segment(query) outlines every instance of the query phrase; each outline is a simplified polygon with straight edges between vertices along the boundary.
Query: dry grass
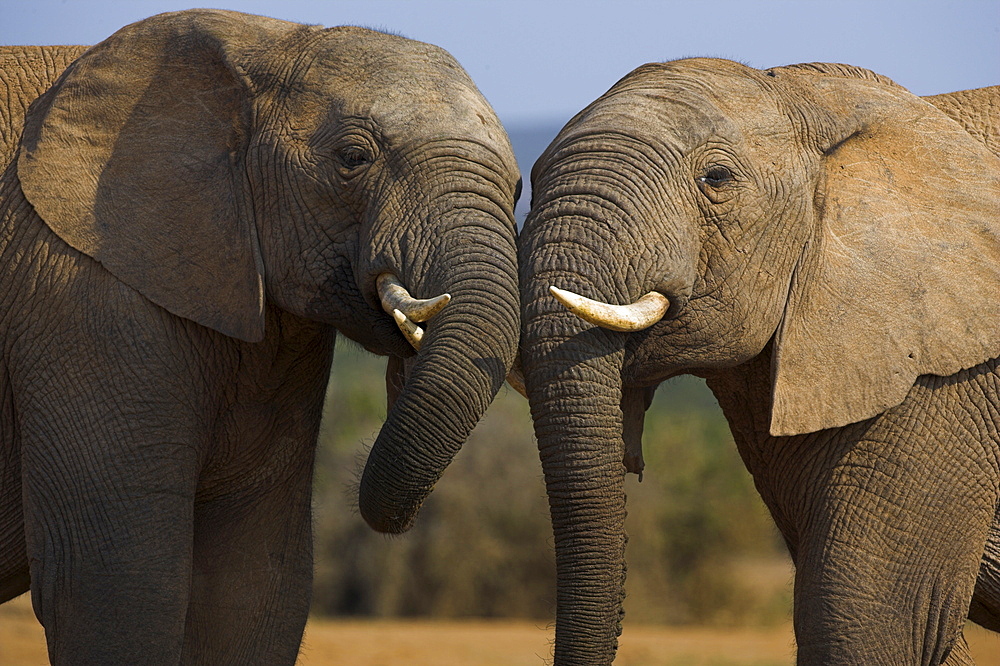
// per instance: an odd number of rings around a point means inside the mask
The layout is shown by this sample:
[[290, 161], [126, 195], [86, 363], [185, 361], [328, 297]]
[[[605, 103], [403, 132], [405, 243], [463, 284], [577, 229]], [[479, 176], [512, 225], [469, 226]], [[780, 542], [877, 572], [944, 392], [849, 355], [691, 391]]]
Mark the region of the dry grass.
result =
[[[539, 666], [550, 663], [552, 628], [526, 622], [346, 621], [314, 620], [308, 626], [299, 662], [300, 666], [342, 665], [361, 666]], [[789, 666], [794, 663], [791, 629], [786, 625], [771, 629], [744, 629], [736, 630], [634, 626], [627, 624], [616, 666]], [[47, 664], [43, 634], [30, 609], [26, 596], [0, 607], [0, 664], [7, 666], [33, 666]], [[979, 666], [1000, 666], [1000, 636], [970, 625], [967, 636]]]
[[[332, 664], [351, 664], [359, 666], [543, 666], [551, 663], [552, 628], [523, 622], [315, 621], [308, 626], [299, 662], [300, 666], [318, 666]], [[683, 628], [626, 624], [625, 633], [621, 639], [616, 666], [792, 666], [795, 661], [791, 627], [787, 624], [769, 629], [745, 629]], [[979, 666], [1000, 666], [1000, 637], [971, 624], [965, 632]]]

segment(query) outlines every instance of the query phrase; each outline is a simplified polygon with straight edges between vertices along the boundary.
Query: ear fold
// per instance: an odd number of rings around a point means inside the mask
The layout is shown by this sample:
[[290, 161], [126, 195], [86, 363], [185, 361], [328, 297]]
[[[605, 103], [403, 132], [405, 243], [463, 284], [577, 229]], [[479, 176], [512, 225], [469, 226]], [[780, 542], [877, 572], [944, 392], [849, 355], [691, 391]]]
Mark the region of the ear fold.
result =
[[125, 28], [85, 53], [28, 112], [17, 170], [24, 193], [41, 217], [67, 244], [99, 261], [114, 275], [165, 309], [231, 336], [250, 341], [261, 340], [264, 326], [262, 269], [251, 212], [243, 203], [242, 173], [250, 110], [247, 87], [227, 51], [232, 36], [249, 32], [256, 23], [236, 21], [222, 12], [184, 12], [158, 16]]
[[785, 313], [776, 336], [773, 370], [772, 435], [793, 435], [851, 423], [875, 416], [903, 401], [919, 374], [947, 376], [1000, 355], [1000, 159], [939, 110], [909, 93], [877, 83], [813, 75], [807, 84], [821, 115], [838, 128], [818, 143], [822, 173], [814, 202], [815, 233], [795, 273]]

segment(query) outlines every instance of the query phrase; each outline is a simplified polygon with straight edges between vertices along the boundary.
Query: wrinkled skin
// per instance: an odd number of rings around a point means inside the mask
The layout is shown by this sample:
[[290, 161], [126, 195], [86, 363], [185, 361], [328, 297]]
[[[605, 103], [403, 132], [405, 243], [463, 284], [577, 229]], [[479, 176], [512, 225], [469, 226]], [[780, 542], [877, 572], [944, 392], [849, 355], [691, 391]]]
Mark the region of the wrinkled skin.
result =
[[[796, 566], [794, 619], [799, 664], [970, 664], [961, 629], [967, 615], [993, 629], [1000, 628], [997, 510], [1000, 442], [1000, 334], [995, 314], [1000, 303], [1000, 87], [921, 99], [872, 72], [840, 65], [803, 65], [760, 71], [727, 61], [695, 59], [640, 67], [568, 123], [533, 168], [533, 208], [519, 239], [522, 294], [522, 362], [549, 495], [557, 555], [556, 664], [610, 664], [621, 624], [624, 575], [624, 473], [642, 471], [642, 419], [657, 384], [683, 372], [705, 377], [720, 402], [747, 466], [787, 543]], [[614, 305], [631, 303], [653, 290], [671, 301], [663, 319], [642, 330], [620, 333], [584, 322], [552, 298], [550, 285]]]
[[[514, 357], [519, 326], [513, 220], [517, 170], [508, 140], [491, 109], [453, 58], [436, 47], [357, 28], [324, 29], [227, 12], [195, 11], [157, 16], [125, 28], [81, 56], [56, 80], [82, 47], [13, 47], [3, 50], [5, 167], [0, 193], [0, 602], [29, 590], [54, 664], [293, 664], [309, 608], [311, 577], [310, 483], [320, 412], [337, 330], [389, 359], [390, 406], [361, 481], [360, 511], [376, 530], [402, 531], [498, 390]], [[380, 304], [375, 277], [388, 270], [417, 298], [451, 293], [451, 302], [428, 322], [417, 354]]]

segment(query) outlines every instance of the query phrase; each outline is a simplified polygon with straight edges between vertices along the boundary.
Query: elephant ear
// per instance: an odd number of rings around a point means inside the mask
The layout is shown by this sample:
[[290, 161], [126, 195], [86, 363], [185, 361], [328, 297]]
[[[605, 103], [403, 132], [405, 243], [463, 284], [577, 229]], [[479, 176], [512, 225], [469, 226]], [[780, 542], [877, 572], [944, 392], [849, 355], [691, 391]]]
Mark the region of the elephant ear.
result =
[[818, 126], [838, 128], [824, 138], [813, 137], [822, 175], [817, 184], [813, 211], [816, 227], [794, 273], [784, 315], [776, 334], [772, 368], [773, 408], [770, 429], [773, 435], [794, 435], [857, 422], [877, 415], [902, 402], [920, 374], [947, 376], [1000, 355], [1000, 160], [958, 124], [930, 104], [900, 88], [877, 81], [802, 74], [800, 99], [812, 99]]
[[251, 30], [252, 22], [239, 23], [223, 12], [185, 12], [158, 16], [127, 27], [84, 53], [28, 111], [18, 163], [18, 173], [25, 196], [48, 226], [69, 245], [96, 260], [119, 279], [169, 311], [236, 338], [255, 342], [263, 337], [263, 273], [251, 212], [243, 207], [241, 178], [250, 111], [247, 85], [226, 51], [233, 32]]

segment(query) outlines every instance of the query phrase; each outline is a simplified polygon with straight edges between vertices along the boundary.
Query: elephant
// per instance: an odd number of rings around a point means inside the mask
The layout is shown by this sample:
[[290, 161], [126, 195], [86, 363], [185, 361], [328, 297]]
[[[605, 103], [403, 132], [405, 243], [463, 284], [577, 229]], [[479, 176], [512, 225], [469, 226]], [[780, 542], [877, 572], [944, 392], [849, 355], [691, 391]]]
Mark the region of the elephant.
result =
[[920, 98], [882, 75], [846, 64], [812, 63], [761, 70], [727, 60], [696, 58], [639, 66], [569, 121], [532, 168], [532, 208], [518, 239], [522, 304], [521, 358], [549, 499], [557, 561], [556, 664], [608, 664], [614, 657], [623, 618], [626, 473], [642, 473], [643, 416], [659, 383], [683, 373], [704, 378], [723, 410], [736, 445], [791, 554], [795, 566], [793, 623], [799, 664], [972, 664], [962, 633], [965, 617], [1000, 631], [1000, 434], [1000, 325], [1000, 86]]
[[192, 10], [158, 15], [129, 25], [94, 47], [7, 47], [4, 51], [4, 169], [0, 195], [0, 602], [30, 590], [53, 664], [294, 663], [309, 609], [312, 571], [311, 486], [317, 433], [335, 340], [340, 333], [387, 360], [388, 412], [360, 478], [359, 511], [375, 530], [402, 533], [497, 392], [511, 367], [520, 331], [513, 210], [521, 181], [509, 140], [493, 110], [455, 59], [438, 47], [363, 28], [309, 26], [228, 11]]

